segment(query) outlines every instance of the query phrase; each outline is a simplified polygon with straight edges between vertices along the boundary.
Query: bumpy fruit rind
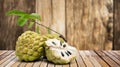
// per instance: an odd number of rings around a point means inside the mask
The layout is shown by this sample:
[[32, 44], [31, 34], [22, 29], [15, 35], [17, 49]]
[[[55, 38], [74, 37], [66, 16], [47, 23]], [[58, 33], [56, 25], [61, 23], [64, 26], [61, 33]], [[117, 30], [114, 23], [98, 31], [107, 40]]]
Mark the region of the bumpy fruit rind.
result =
[[45, 54], [44, 50], [44, 46], [42, 45], [44, 45], [41, 41], [41, 36], [39, 34], [32, 31], [28, 31], [24, 32], [21, 36], [19, 36], [17, 41], [16, 44], [16, 52], [15, 52], [19, 59], [23, 61], [33, 61], [39, 59], [43, 56], [44, 56], [44, 52]]

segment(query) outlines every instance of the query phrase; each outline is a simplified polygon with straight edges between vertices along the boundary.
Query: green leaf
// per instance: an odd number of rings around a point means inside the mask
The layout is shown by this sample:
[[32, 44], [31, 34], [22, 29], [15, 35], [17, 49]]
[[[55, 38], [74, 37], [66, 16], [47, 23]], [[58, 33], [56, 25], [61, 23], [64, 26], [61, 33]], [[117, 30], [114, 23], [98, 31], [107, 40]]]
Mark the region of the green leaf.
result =
[[18, 18], [17, 24], [20, 26], [23, 26], [27, 23], [28, 19], [29, 18], [25, 18], [25, 16], [21, 16], [23, 17]]
[[22, 11], [16, 10], [11, 10], [7, 12], [6, 15], [13, 15], [22, 16], [27, 15], [29, 14]]
[[29, 22], [28, 28], [31, 28], [33, 26], [34, 22]]
[[[18, 19], [17, 23], [19, 26], [23, 26], [27, 23], [28, 19], [29, 21], [34, 21], [38, 20], [41, 21], [41, 19], [40, 15], [36, 13], [32, 13], [30, 14], [22, 11], [16, 10], [11, 10], [7, 12], [6, 15], [15, 15], [20, 16]], [[34, 23], [32, 22], [30, 22], [29, 26], [27, 27], [30, 28], [32, 27]], [[38, 33], [40, 33], [39, 28], [38, 26], [36, 29], [37, 34]]]
[[40, 30], [39, 26], [36, 26], [36, 27], [35, 31], [39, 34], [40, 34]]
[[40, 21], [41, 21], [41, 18], [39, 14], [35, 13], [31, 13], [29, 16], [30, 19], [36, 20], [36, 19]]

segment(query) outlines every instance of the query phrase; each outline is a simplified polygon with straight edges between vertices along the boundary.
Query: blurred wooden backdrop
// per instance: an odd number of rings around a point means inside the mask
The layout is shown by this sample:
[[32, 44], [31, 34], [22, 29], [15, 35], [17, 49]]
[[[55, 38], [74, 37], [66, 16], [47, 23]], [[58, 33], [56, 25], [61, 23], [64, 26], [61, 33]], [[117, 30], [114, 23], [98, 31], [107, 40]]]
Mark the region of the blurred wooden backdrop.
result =
[[[114, 7], [113, 6], [113, 0], [30, 0], [32, 1], [26, 0], [18, 0], [20, 1], [12, 0], [0, 0], [0, 49], [15, 49], [15, 43], [17, 39], [17, 38], [23, 31], [28, 30], [26, 27], [22, 28], [16, 25], [16, 23], [17, 17], [13, 16], [5, 16], [5, 12], [6, 12], [9, 10], [16, 9], [25, 11], [30, 13], [35, 12], [39, 13], [41, 15], [42, 19], [41, 23], [55, 30], [65, 36], [69, 43], [79, 49], [82, 50], [86, 49], [99, 50], [106, 49], [104, 50], [111, 49], [120, 49], [119, 43], [120, 45], [120, 43], [118, 39], [120, 39], [119, 34], [120, 33], [119, 28], [119, 23], [120, 25], [119, 19], [118, 17], [120, 16], [118, 12], [119, 12], [120, 7], [118, 7], [120, 3], [119, 0], [114, 0]], [[45, 28], [41, 27], [40, 26], [42, 34], [45, 34], [46, 32]], [[113, 11], [116, 13], [114, 13], [115, 15], [114, 20], [115, 22], [113, 24]], [[30, 30], [34, 30], [35, 25], [34, 27]], [[113, 26], [114, 28], [114, 36], [113, 33]], [[116, 24], [115, 25], [115, 26], [112, 25]]]
[[[23, 33], [26, 29], [27, 31], [27, 27], [26, 26], [24, 27], [20, 27], [17, 25], [16, 24], [17, 17], [15, 16], [6, 16], [5, 13], [10, 10], [16, 9], [24, 11], [31, 13], [31, 12], [35, 12], [35, 0], [31, 0], [31, 2], [28, 1], [30, 0], [18, 0], [20, 1], [16, 0], [0, 0], [0, 49], [15, 49], [15, 47], [16, 43], [15, 45], [18, 36], [20, 36], [22, 32]], [[31, 30], [35, 30], [33, 29], [35, 28], [31, 29]]]
[[[42, 23], [55, 30], [59, 32], [64, 35], [70, 44], [82, 50], [83, 49], [93, 49], [97, 50], [104, 49], [112, 49], [112, 43], [113, 33], [112, 35], [113, 27], [113, 1], [111, 0], [36, 0], [36, 12], [40, 14], [42, 17]], [[46, 32], [44, 28], [43, 27], [41, 31], [43, 34], [46, 33]]]

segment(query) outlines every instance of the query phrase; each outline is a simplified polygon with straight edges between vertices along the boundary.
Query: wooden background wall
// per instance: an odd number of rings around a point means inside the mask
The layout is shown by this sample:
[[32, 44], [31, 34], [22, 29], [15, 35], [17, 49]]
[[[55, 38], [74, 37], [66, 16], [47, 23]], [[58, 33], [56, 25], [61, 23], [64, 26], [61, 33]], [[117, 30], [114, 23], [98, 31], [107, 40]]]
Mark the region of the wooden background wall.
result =
[[114, 42], [113, 49], [115, 49], [119, 50], [120, 48], [120, 0], [115, 0], [114, 3], [114, 30], [113, 35], [114, 33], [114, 37], [113, 40], [114, 38], [113, 44]]
[[[24, 33], [22, 32], [28, 29], [27, 28], [26, 26], [22, 28], [23, 27], [20, 27], [17, 25], [16, 24], [17, 17], [13, 16], [6, 16], [5, 13], [10, 10], [16, 9], [24, 11], [31, 13], [31, 12], [35, 12], [35, 0], [31, 0], [31, 2], [28, 1], [30, 0], [18, 0], [20, 1], [16, 0], [0, 0], [0, 49], [15, 49], [15, 44], [18, 36], [22, 34], [20, 33]], [[31, 30], [35, 30], [33, 29], [35, 28], [31, 29]]]
[[[114, 22], [114, 24], [117, 23], [118, 23], [117, 27], [114, 26], [114, 28], [118, 28], [118, 29], [114, 31], [114, 37], [115, 35], [117, 36], [113, 38], [113, 5], [113, 0], [72, 0], [30, 0], [32, 1], [26, 0], [18, 0], [20, 1], [12, 0], [0, 0], [0, 49], [14, 49], [15, 47], [15, 42], [17, 38], [23, 31], [27, 30], [26, 27], [22, 28], [16, 25], [16, 23], [17, 17], [12, 16], [10, 17], [5, 16], [5, 12], [12, 9], [17, 9], [22, 10], [28, 12], [36, 12], [40, 14], [42, 18], [42, 22], [41, 23], [55, 30], [65, 36], [65, 37], [71, 45], [72, 45], [82, 50], [83, 49], [91, 49], [95, 50], [108, 49], [112, 49], [112, 42], [114, 38], [114, 49], [120, 49], [118, 46], [120, 44], [118, 40], [116, 39], [120, 38], [118, 34], [120, 32], [119, 29], [119, 20], [118, 16], [120, 15], [118, 13], [119, 9], [118, 4], [114, 6], [117, 13], [117, 17], [115, 17], [116, 22]], [[44, 34], [46, 33], [45, 28], [41, 27], [41, 31], [43, 35]], [[115, 0], [116, 2], [117, 4], [119, 0]], [[34, 28], [30, 30], [34, 30]], [[115, 47], [117, 46], [118, 48]]]
[[[112, 32], [113, 28], [112, 26], [110, 27], [113, 23], [112, 15], [113, 13], [112, 8], [113, 10], [113, 1], [111, 0], [77, 0], [36, 0], [36, 12], [39, 13], [42, 17], [42, 21], [41, 23], [55, 30], [65, 36], [69, 43], [74, 46], [81, 50], [84, 49], [93, 49], [97, 50], [102, 49], [112, 49], [112, 39], [113, 35]], [[44, 34], [46, 33], [45, 28], [42, 28], [41, 32]]]

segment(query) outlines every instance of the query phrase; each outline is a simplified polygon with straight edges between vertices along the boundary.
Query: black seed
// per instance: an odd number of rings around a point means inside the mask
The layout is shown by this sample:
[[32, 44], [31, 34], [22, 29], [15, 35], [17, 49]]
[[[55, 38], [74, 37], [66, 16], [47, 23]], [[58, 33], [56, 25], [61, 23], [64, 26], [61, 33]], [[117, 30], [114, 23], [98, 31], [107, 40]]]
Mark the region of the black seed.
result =
[[60, 42], [61, 47], [62, 46], [62, 42]]
[[69, 56], [69, 55], [66, 51], [65, 53]]
[[66, 51], [71, 55], [72, 53], [70, 51]]
[[64, 57], [63, 51], [62, 53], [61, 51], [61, 55]]
[[55, 42], [51, 42], [55, 45], [57, 44]]
[[64, 47], [66, 47], [65, 43], [63, 46]]

